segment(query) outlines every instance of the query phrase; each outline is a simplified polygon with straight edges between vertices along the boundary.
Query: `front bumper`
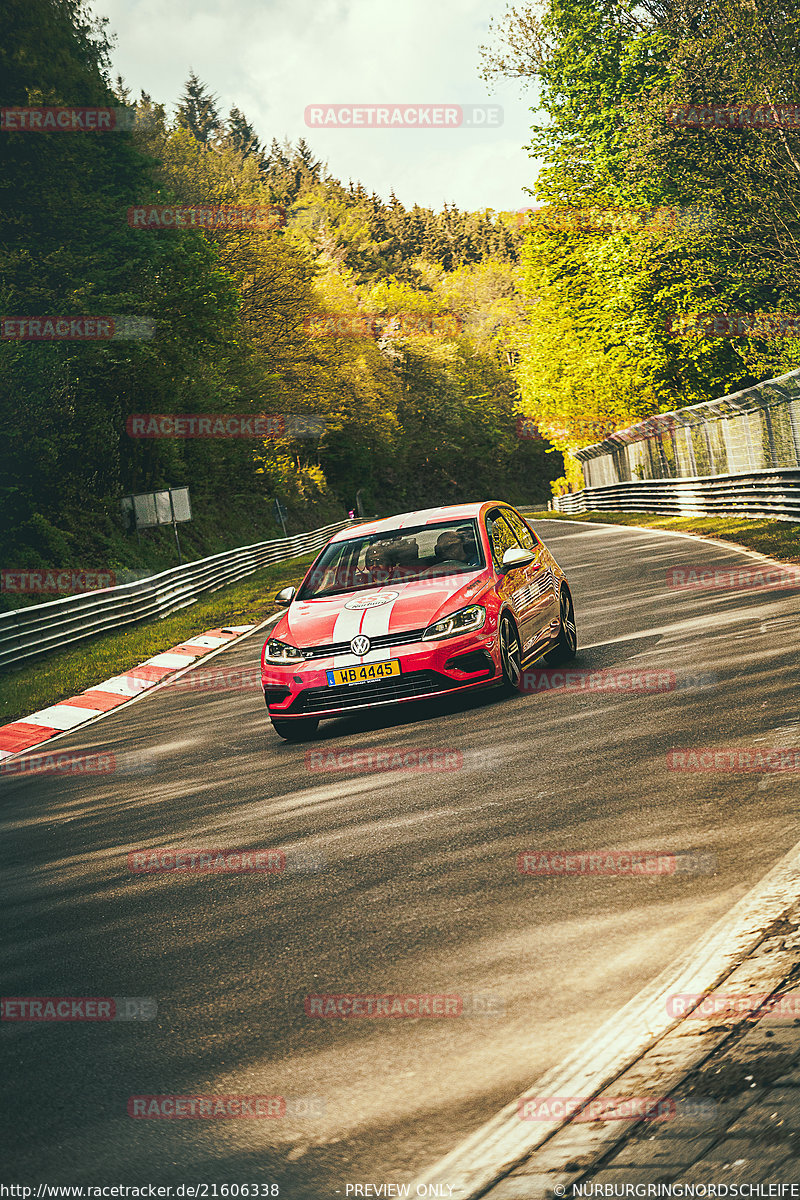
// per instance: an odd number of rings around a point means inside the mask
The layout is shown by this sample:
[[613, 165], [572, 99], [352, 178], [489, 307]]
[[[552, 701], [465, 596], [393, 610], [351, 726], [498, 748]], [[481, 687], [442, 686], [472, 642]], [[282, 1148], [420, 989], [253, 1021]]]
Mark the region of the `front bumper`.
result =
[[[362, 658], [347, 654], [310, 661], [297, 667], [263, 664], [262, 679], [267, 707], [271, 716], [282, 719], [317, 717], [332, 717], [362, 709], [427, 699], [458, 691], [475, 689], [497, 681], [502, 676], [494, 633], [490, 635], [472, 633], [440, 642], [421, 642], [394, 646]], [[371, 682], [331, 687], [327, 683], [327, 670], [398, 658], [401, 665], [401, 675]]]

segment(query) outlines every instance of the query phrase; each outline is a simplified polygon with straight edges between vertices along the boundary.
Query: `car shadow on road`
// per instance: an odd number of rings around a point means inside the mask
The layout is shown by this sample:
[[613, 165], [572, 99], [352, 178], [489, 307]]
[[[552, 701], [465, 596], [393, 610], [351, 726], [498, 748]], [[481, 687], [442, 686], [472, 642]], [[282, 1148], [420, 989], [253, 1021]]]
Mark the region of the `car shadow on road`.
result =
[[503, 701], [505, 694], [499, 685], [467, 693], [444, 695], [441, 699], [412, 701], [393, 707], [377, 708], [327, 720], [320, 728], [313, 740], [330, 740], [360, 733], [399, 728], [419, 723], [426, 723], [448, 715], [459, 715], [494, 705]]

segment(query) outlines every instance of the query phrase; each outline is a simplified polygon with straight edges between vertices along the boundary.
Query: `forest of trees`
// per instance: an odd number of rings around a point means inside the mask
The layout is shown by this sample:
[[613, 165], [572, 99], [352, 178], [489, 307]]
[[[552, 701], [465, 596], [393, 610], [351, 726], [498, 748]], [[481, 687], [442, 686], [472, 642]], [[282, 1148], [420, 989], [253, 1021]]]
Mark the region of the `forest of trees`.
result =
[[[800, 311], [800, 131], [781, 120], [750, 128], [711, 123], [686, 127], [668, 118], [675, 106], [762, 106], [770, 115], [797, 103], [800, 60], [800, 12], [776, 0], [549, 0], [545, 4], [517, 6], [495, 25], [493, 38], [484, 50], [484, 76], [489, 80], [518, 80], [541, 107], [530, 150], [544, 162], [536, 183], [536, 197], [546, 205], [531, 220], [523, 257], [523, 293], [531, 314], [520, 334], [517, 374], [524, 409], [562, 450], [592, 441], [585, 430], [611, 422], [621, 429], [638, 418], [730, 393], [800, 366], [798, 338], [679, 336], [666, 330], [675, 313], [796, 313]], [[676, 222], [647, 218], [665, 207], [680, 214]], [[600, 212], [629, 212], [631, 221], [601, 220]], [[570, 482], [580, 487], [581, 475], [572, 459]]]
[[[405, 207], [393, 194], [385, 201], [355, 182], [335, 180], [303, 139], [294, 145], [264, 138], [237, 107], [222, 114], [211, 84], [191, 75], [171, 117], [162, 98], [131, 94], [122, 79], [110, 80], [108, 35], [75, 0], [9, 0], [0, 55], [6, 105], [125, 105], [137, 109], [132, 130], [102, 134], [0, 133], [0, 281], [3, 315], [123, 315], [155, 321], [155, 337], [101, 342], [0, 340], [0, 499], [4, 564], [128, 566], [157, 542], [156, 531], [137, 542], [121, 527], [120, 498], [129, 493], [187, 484], [195, 516], [184, 538], [194, 554], [275, 535], [270, 502], [283, 499], [295, 530], [339, 519], [361, 493], [366, 512], [387, 513], [493, 495], [520, 502], [544, 501], [564, 465], [542, 442], [517, 438], [516, 336], [526, 308], [516, 283], [523, 235], [513, 214]], [[263, 440], [131, 438], [125, 420], [139, 413], [313, 414], [326, 422], [322, 437]], [[280, 205], [286, 223], [272, 229], [131, 228], [125, 216], [131, 205]], [[456, 314], [460, 328], [428, 336], [314, 337], [307, 318], [317, 313]]]
[[[222, 113], [211, 82], [190, 75], [171, 115], [164, 99], [133, 93], [110, 75], [108, 37], [76, 0], [9, 0], [0, 55], [7, 104], [127, 105], [137, 112], [133, 129], [111, 135], [0, 133], [0, 311], [7, 316], [121, 314], [155, 321], [155, 337], [93, 343], [0, 341], [0, 490], [3, 561], [11, 565], [125, 565], [148, 551], [123, 531], [119, 503], [125, 493], [189, 484], [196, 516], [185, 536], [194, 554], [275, 534], [270, 502], [284, 500], [294, 530], [336, 519], [361, 496], [367, 512], [385, 513], [494, 494], [519, 502], [543, 501], [564, 469], [561, 455], [603, 430], [739, 389], [797, 366], [798, 339], [688, 335], [669, 320], [687, 312], [800, 312], [800, 134], [796, 128], [684, 127], [667, 118], [675, 105], [758, 104], [775, 111], [796, 99], [800, 16], [777, 0], [707, 0], [550, 0], [507, 10], [482, 55], [487, 80], [516, 79], [536, 97], [540, 122], [532, 130], [531, 200], [541, 205], [522, 223], [518, 214], [410, 207], [335, 178], [307, 142], [265, 137], [236, 106]], [[132, 413], [311, 413], [326, 422], [322, 437], [255, 440], [132, 439], [124, 430]], [[131, 229], [124, 216], [131, 205], [278, 205], [286, 222], [270, 230]], [[426, 337], [379, 328], [362, 337], [313, 337], [317, 314], [455, 314], [459, 326]], [[536, 422], [550, 443], [515, 436], [520, 411]], [[580, 487], [580, 472], [567, 454], [566, 478]]]

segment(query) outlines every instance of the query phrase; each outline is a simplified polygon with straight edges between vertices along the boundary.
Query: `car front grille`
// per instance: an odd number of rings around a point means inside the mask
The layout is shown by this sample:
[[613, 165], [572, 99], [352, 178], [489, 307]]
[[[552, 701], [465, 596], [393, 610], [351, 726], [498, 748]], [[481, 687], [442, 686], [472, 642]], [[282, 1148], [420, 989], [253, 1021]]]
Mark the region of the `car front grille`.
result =
[[[396, 632], [370, 637], [371, 650], [421, 641], [425, 628]], [[350, 646], [350, 640], [304, 648], [302, 652], [306, 659], [312, 659], [352, 653]]]
[[391, 677], [375, 682], [338, 687], [324, 687], [304, 690], [290, 707], [292, 713], [314, 712], [335, 709], [347, 709], [370, 704], [410, 698], [435, 692], [446, 691], [453, 687], [453, 681], [433, 671], [418, 671]]

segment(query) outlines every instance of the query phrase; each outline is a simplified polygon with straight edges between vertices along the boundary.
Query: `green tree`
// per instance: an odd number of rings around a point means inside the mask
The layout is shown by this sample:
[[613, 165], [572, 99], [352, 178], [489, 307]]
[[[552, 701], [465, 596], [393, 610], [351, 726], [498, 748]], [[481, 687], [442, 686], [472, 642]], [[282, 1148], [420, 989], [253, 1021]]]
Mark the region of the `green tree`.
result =
[[265, 166], [265, 161], [261, 144], [253, 127], [242, 112], [236, 107], [231, 107], [225, 128], [225, 140], [244, 158], [253, 157], [260, 166]]
[[187, 81], [177, 109], [177, 120], [180, 127], [188, 130], [201, 145], [210, 145], [222, 131], [217, 105], [217, 99], [193, 71]]

